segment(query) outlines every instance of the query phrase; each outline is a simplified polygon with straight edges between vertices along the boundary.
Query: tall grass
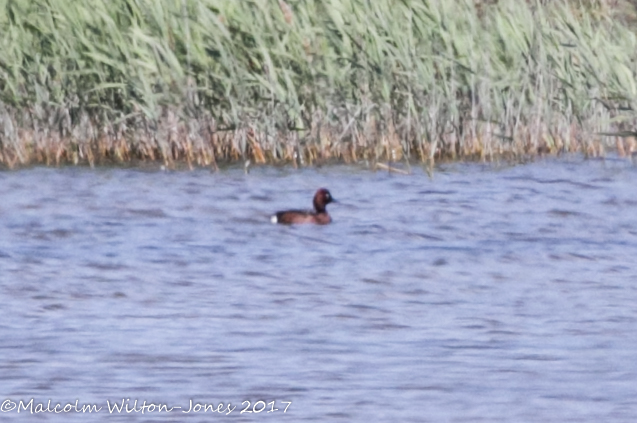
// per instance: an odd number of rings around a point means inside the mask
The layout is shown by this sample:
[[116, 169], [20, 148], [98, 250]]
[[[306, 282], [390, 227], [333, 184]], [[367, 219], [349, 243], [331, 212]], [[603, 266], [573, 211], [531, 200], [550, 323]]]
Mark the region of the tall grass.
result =
[[153, 160], [194, 166], [249, 159], [258, 163], [291, 162], [299, 166], [327, 160], [469, 159], [576, 151], [597, 155], [610, 145], [631, 153], [636, 142], [610, 135], [629, 136], [635, 125], [637, 39], [633, 32], [616, 21], [604, 0], [582, 3], [502, 0], [493, 5], [467, 0], [0, 0], [0, 163], [9, 166], [32, 163], [96, 163], [112, 161]]

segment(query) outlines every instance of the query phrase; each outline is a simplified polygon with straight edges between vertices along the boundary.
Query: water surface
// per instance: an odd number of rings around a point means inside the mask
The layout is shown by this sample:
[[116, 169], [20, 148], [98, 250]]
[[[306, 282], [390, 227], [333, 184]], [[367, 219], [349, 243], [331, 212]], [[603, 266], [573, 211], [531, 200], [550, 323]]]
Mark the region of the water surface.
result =
[[[574, 158], [509, 167], [490, 165], [448, 165], [430, 178], [418, 168], [408, 177], [343, 166], [301, 170], [262, 168], [245, 175], [241, 170], [168, 172], [123, 169], [39, 168], [0, 173], [0, 400], [92, 404], [103, 408], [98, 414], [5, 412], [2, 421], [100, 421], [169, 422], [176, 421], [459, 422], [634, 422], [637, 418], [637, 226], [637, 168], [620, 160], [585, 161]], [[283, 227], [269, 224], [269, 214], [280, 209], [309, 207], [314, 190], [325, 185], [341, 203], [328, 206], [335, 222], [328, 226]], [[173, 406], [173, 412], [108, 413], [107, 403], [126, 400]], [[238, 408], [230, 414], [188, 413], [190, 402], [204, 404], [231, 403]], [[275, 402], [276, 412], [241, 413], [243, 400]]]

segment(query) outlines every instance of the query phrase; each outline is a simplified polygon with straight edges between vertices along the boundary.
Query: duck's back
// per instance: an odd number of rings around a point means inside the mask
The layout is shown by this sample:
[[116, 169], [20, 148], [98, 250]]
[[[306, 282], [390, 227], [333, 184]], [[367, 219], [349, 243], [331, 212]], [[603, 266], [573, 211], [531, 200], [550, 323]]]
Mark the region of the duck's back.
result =
[[315, 213], [310, 211], [298, 210], [290, 210], [288, 211], [281, 211], [272, 216], [272, 223], [285, 224], [302, 224], [306, 223], [311, 224], [328, 224], [332, 221], [328, 213]]

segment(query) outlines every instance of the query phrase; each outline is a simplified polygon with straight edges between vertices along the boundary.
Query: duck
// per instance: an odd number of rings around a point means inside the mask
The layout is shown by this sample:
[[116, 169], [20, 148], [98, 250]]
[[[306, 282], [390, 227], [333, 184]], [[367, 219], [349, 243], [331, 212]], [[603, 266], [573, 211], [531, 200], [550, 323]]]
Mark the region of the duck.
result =
[[313, 200], [314, 211], [294, 210], [279, 211], [271, 217], [271, 222], [274, 224], [285, 224], [289, 225], [294, 224], [310, 224], [325, 225], [331, 223], [332, 219], [326, 210], [326, 205], [330, 203], [336, 203], [336, 201], [328, 190], [324, 188], [319, 188], [315, 194]]

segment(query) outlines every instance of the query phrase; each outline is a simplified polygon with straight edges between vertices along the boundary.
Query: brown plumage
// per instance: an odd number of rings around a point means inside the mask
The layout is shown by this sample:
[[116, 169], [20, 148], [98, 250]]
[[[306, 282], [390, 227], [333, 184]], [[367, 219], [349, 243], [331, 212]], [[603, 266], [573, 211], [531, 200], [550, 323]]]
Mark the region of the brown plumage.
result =
[[279, 224], [317, 224], [322, 225], [331, 223], [331, 218], [326, 210], [326, 205], [335, 201], [327, 189], [321, 188], [316, 193], [313, 200], [314, 211], [294, 210], [281, 211], [272, 216], [271, 219], [272, 223]]

